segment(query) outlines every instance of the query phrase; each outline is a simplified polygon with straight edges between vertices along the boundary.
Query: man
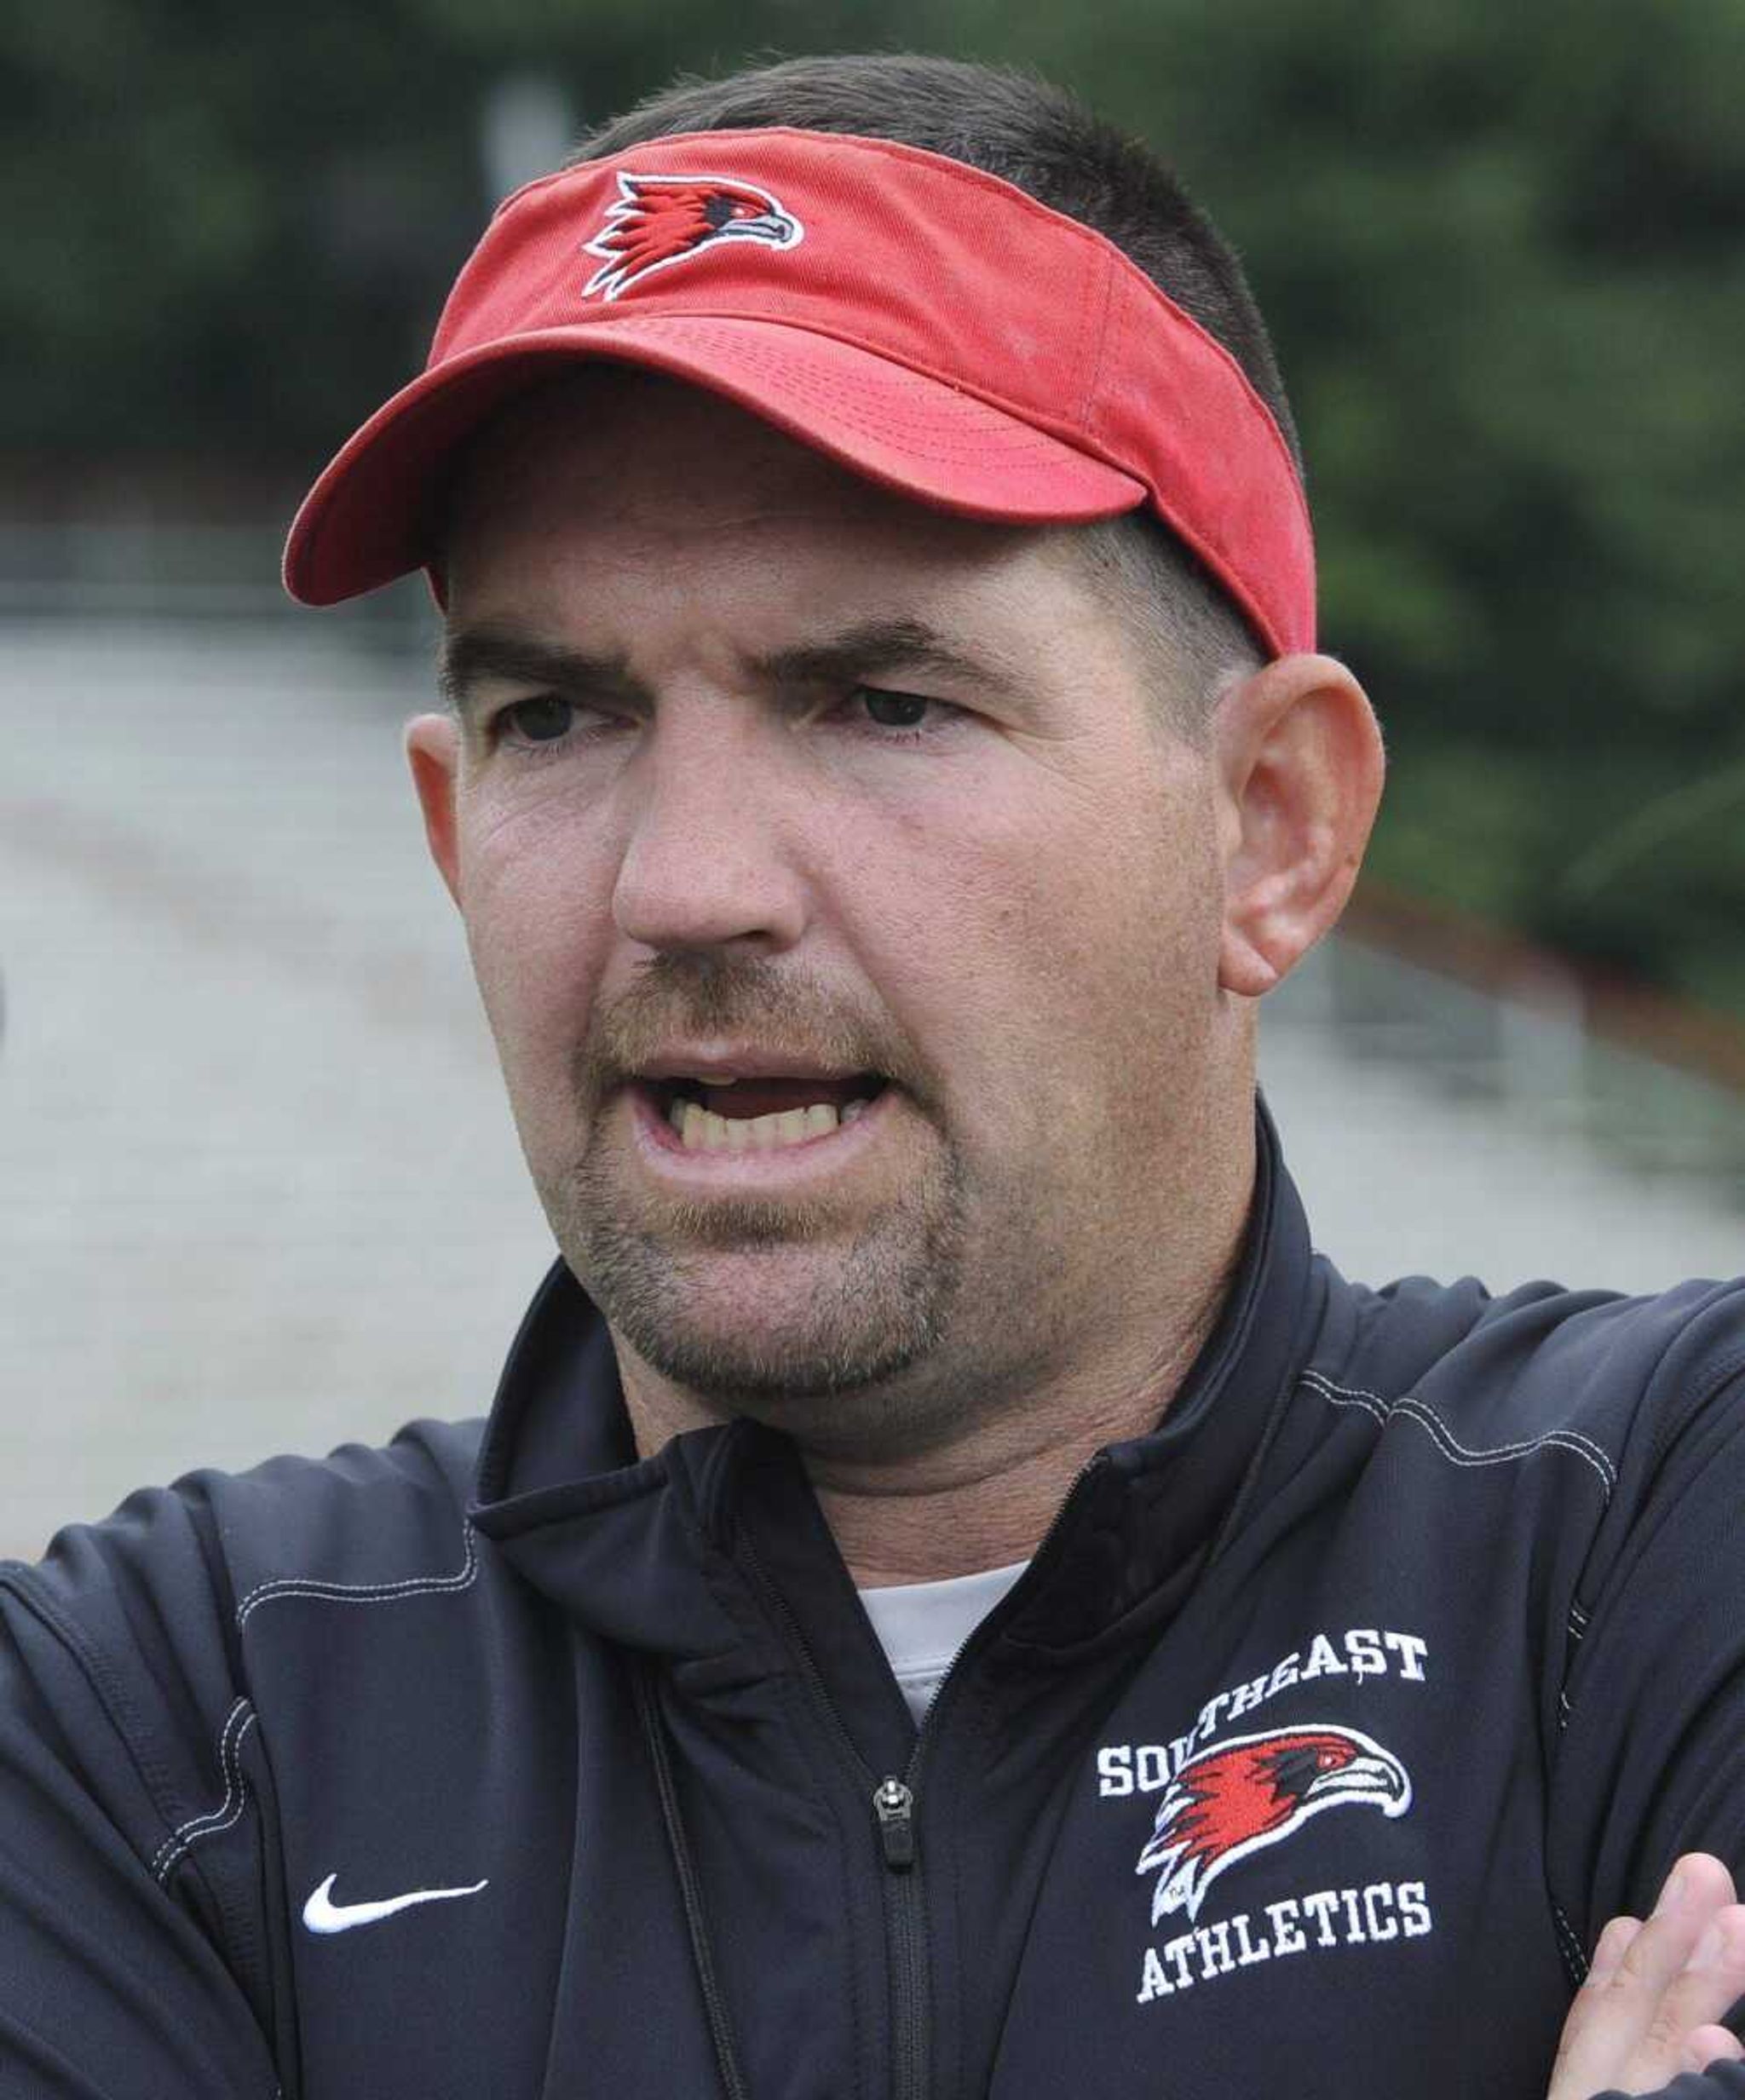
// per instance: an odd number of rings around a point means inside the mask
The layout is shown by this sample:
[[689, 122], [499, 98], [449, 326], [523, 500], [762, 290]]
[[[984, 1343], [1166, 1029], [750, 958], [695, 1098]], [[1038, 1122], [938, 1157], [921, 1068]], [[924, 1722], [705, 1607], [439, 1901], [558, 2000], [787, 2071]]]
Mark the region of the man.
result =
[[[448, 711], [415, 722], [407, 745], [433, 854], [461, 910], [528, 1160], [563, 1255], [523, 1325], [487, 1431], [423, 1424], [389, 1449], [184, 1482], [4, 1578], [8, 2090], [36, 2093], [993, 2095], [1345, 2091], [1581, 2097], [1739, 2054], [1719, 2019], [1745, 1986], [1745, 1922], [1727, 1877], [1745, 1795], [1731, 1544], [1745, 1321], [1737, 1292], [1704, 1286], [1639, 1304], [1552, 1291], [1356, 1290], [1316, 1259], [1253, 1081], [1254, 1006], [1339, 914], [1380, 785], [1375, 724], [1350, 671], [1313, 650], [1312, 555], [1287, 415], [1259, 320], [1229, 253], [1149, 160], [1048, 90], [967, 66], [875, 60], [804, 63], [662, 97], [504, 207], [453, 292], [428, 371], [354, 438], [309, 497], [287, 555], [292, 590], [324, 602], [425, 567], [446, 605]], [[1725, 2061], [1690, 2091], [1742, 2090]]]

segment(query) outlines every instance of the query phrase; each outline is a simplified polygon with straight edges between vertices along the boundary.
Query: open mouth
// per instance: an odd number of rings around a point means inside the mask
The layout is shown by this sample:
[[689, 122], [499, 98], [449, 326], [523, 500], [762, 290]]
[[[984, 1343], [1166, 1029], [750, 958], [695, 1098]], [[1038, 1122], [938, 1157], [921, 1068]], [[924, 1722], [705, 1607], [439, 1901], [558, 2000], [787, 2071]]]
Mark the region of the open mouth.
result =
[[889, 1084], [881, 1074], [867, 1073], [838, 1078], [742, 1076], [720, 1079], [686, 1078], [642, 1081], [639, 1085], [687, 1150], [773, 1151], [828, 1136], [863, 1113]]

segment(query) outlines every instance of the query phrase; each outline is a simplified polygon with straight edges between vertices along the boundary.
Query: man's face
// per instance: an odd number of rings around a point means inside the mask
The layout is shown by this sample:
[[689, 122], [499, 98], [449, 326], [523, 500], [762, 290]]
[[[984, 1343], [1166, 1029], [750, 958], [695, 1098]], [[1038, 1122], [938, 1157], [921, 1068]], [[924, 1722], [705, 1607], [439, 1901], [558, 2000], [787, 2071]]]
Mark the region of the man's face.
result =
[[562, 1249], [632, 1358], [717, 1409], [751, 1412], [846, 1447], [938, 1435], [1098, 1349], [1115, 1324], [1144, 1321], [1193, 1191], [1209, 1101], [1230, 1085], [1230, 1022], [1217, 987], [1222, 894], [1212, 762], [1167, 722], [1172, 695], [1080, 567], [1069, 538], [953, 520], [881, 492], [722, 402], [667, 383], [593, 375], [514, 411], [475, 449], [457, 498], [448, 552], [449, 647], [464, 727], [414, 729], [427, 811], [452, 797], [445, 853], [529, 1165]]

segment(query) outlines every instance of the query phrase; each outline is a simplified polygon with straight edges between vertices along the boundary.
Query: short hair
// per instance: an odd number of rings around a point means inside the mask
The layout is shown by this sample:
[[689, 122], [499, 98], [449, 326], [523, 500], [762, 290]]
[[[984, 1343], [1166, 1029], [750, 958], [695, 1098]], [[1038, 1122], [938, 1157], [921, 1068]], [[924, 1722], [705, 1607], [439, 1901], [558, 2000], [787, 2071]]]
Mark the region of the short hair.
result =
[[[1301, 451], [1268, 331], [1235, 252], [1152, 149], [1091, 112], [1070, 93], [1016, 69], [930, 56], [896, 54], [806, 57], [774, 62], [713, 80], [686, 76], [590, 133], [573, 160], [608, 158], [660, 137], [694, 131], [780, 126], [884, 139], [947, 156], [1013, 184], [1046, 205], [1103, 234], [1234, 356], [1279, 426], [1300, 476]], [[1243, 613], [1197, 559], [1148, 509], [1078, 529], [1093, 570], [1146, 641], [1164, 644], [1166, 659], [1198, 684], [1187, 713], [1201, 716], [1231, 672], [1256, 667], [1264, 657]]]

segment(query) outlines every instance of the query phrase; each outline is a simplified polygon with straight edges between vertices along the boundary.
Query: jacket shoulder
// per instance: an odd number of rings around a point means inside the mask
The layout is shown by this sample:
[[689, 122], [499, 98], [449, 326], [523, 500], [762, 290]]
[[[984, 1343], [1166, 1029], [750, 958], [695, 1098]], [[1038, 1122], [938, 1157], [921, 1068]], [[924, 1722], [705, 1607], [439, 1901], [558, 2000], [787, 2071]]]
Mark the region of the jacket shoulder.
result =
[[483, 1424], [415, 1424], [381, 1449], [348, 1445], [324, 1459], [277, 1458], [240, 1475], [195, 1471], [169, 1487], [139, 1491], [102, 1522], [65, 1527], [36, 1566], [0, 1562], [0, 1681], [9, 1687], [13, 1717], [90, 1747], [100, 1737], [116, 1745], [117, 1768], [137, 1790], [141, 1829], [186, 1818], [211, 1789], [215, 1750], [251, 1692], [242, 1644], [251, 1615], [271, 1599], [316, 1586], [340, 1596], [400, 1596], [405, 1585], [453, 1578], [470, 1559], [464, 1511]]
[[272, 1598], [302, 1591], [388, 1598], [439, 1583], [470, 1555], [468, 1510], [484, 1424], [474, 1421], [457, 1424], [421, 1422], [407, 1427], [386, 1447], [343, 1447], [320, 1461], [278, 1458], [239, 1476], [203, 1475], [189, 1482], [205, 1496], [239, 1631]]
[[412, 1424], [383, 1447], [345, 1445], [323, 1458], [279, 1456], [241, 1473], [195, 1470], [169, 1486], [139, 1490], [102, 1522], [66, 1526], [35, 1568], [6, 1570], [14, 1591], [30, 1596], [47, 1616], [66, 1612], [88, 1620], [121, 1614], [138, 1635], [149, 1631], [131, 1611], [130, 1601], [154, 1597], [153, 1620], [172, 1602], [171, 1622], [240, 1609], [251, 1593], [276, 1580], [303, 1575], [341, 1584], [369, 1582], [426, 1543], [458, 1541], [483, 1429], [482, 1421]]
[[1591, 1447], [1604, 1475], [1645, 1436], [1661, 1443], [1733, 1384], [1745, 1364], [1745, 1280], [1691, 1280], [1658, 1294], [1635, 1297], [1536, 1281], [1496, 1297], [1470, 1276], [1449, 1286], [1413, 1276], [1375, 1291], [1333, 1277], [1328, 1317], [1304, 1379], [1327, 1397], [1367, 1401], [1379, 1421], [1403, 1407], [1422, 1408], [1448, 1427], [1464, 1447], [1495, 1451], [1560, 1433]]

